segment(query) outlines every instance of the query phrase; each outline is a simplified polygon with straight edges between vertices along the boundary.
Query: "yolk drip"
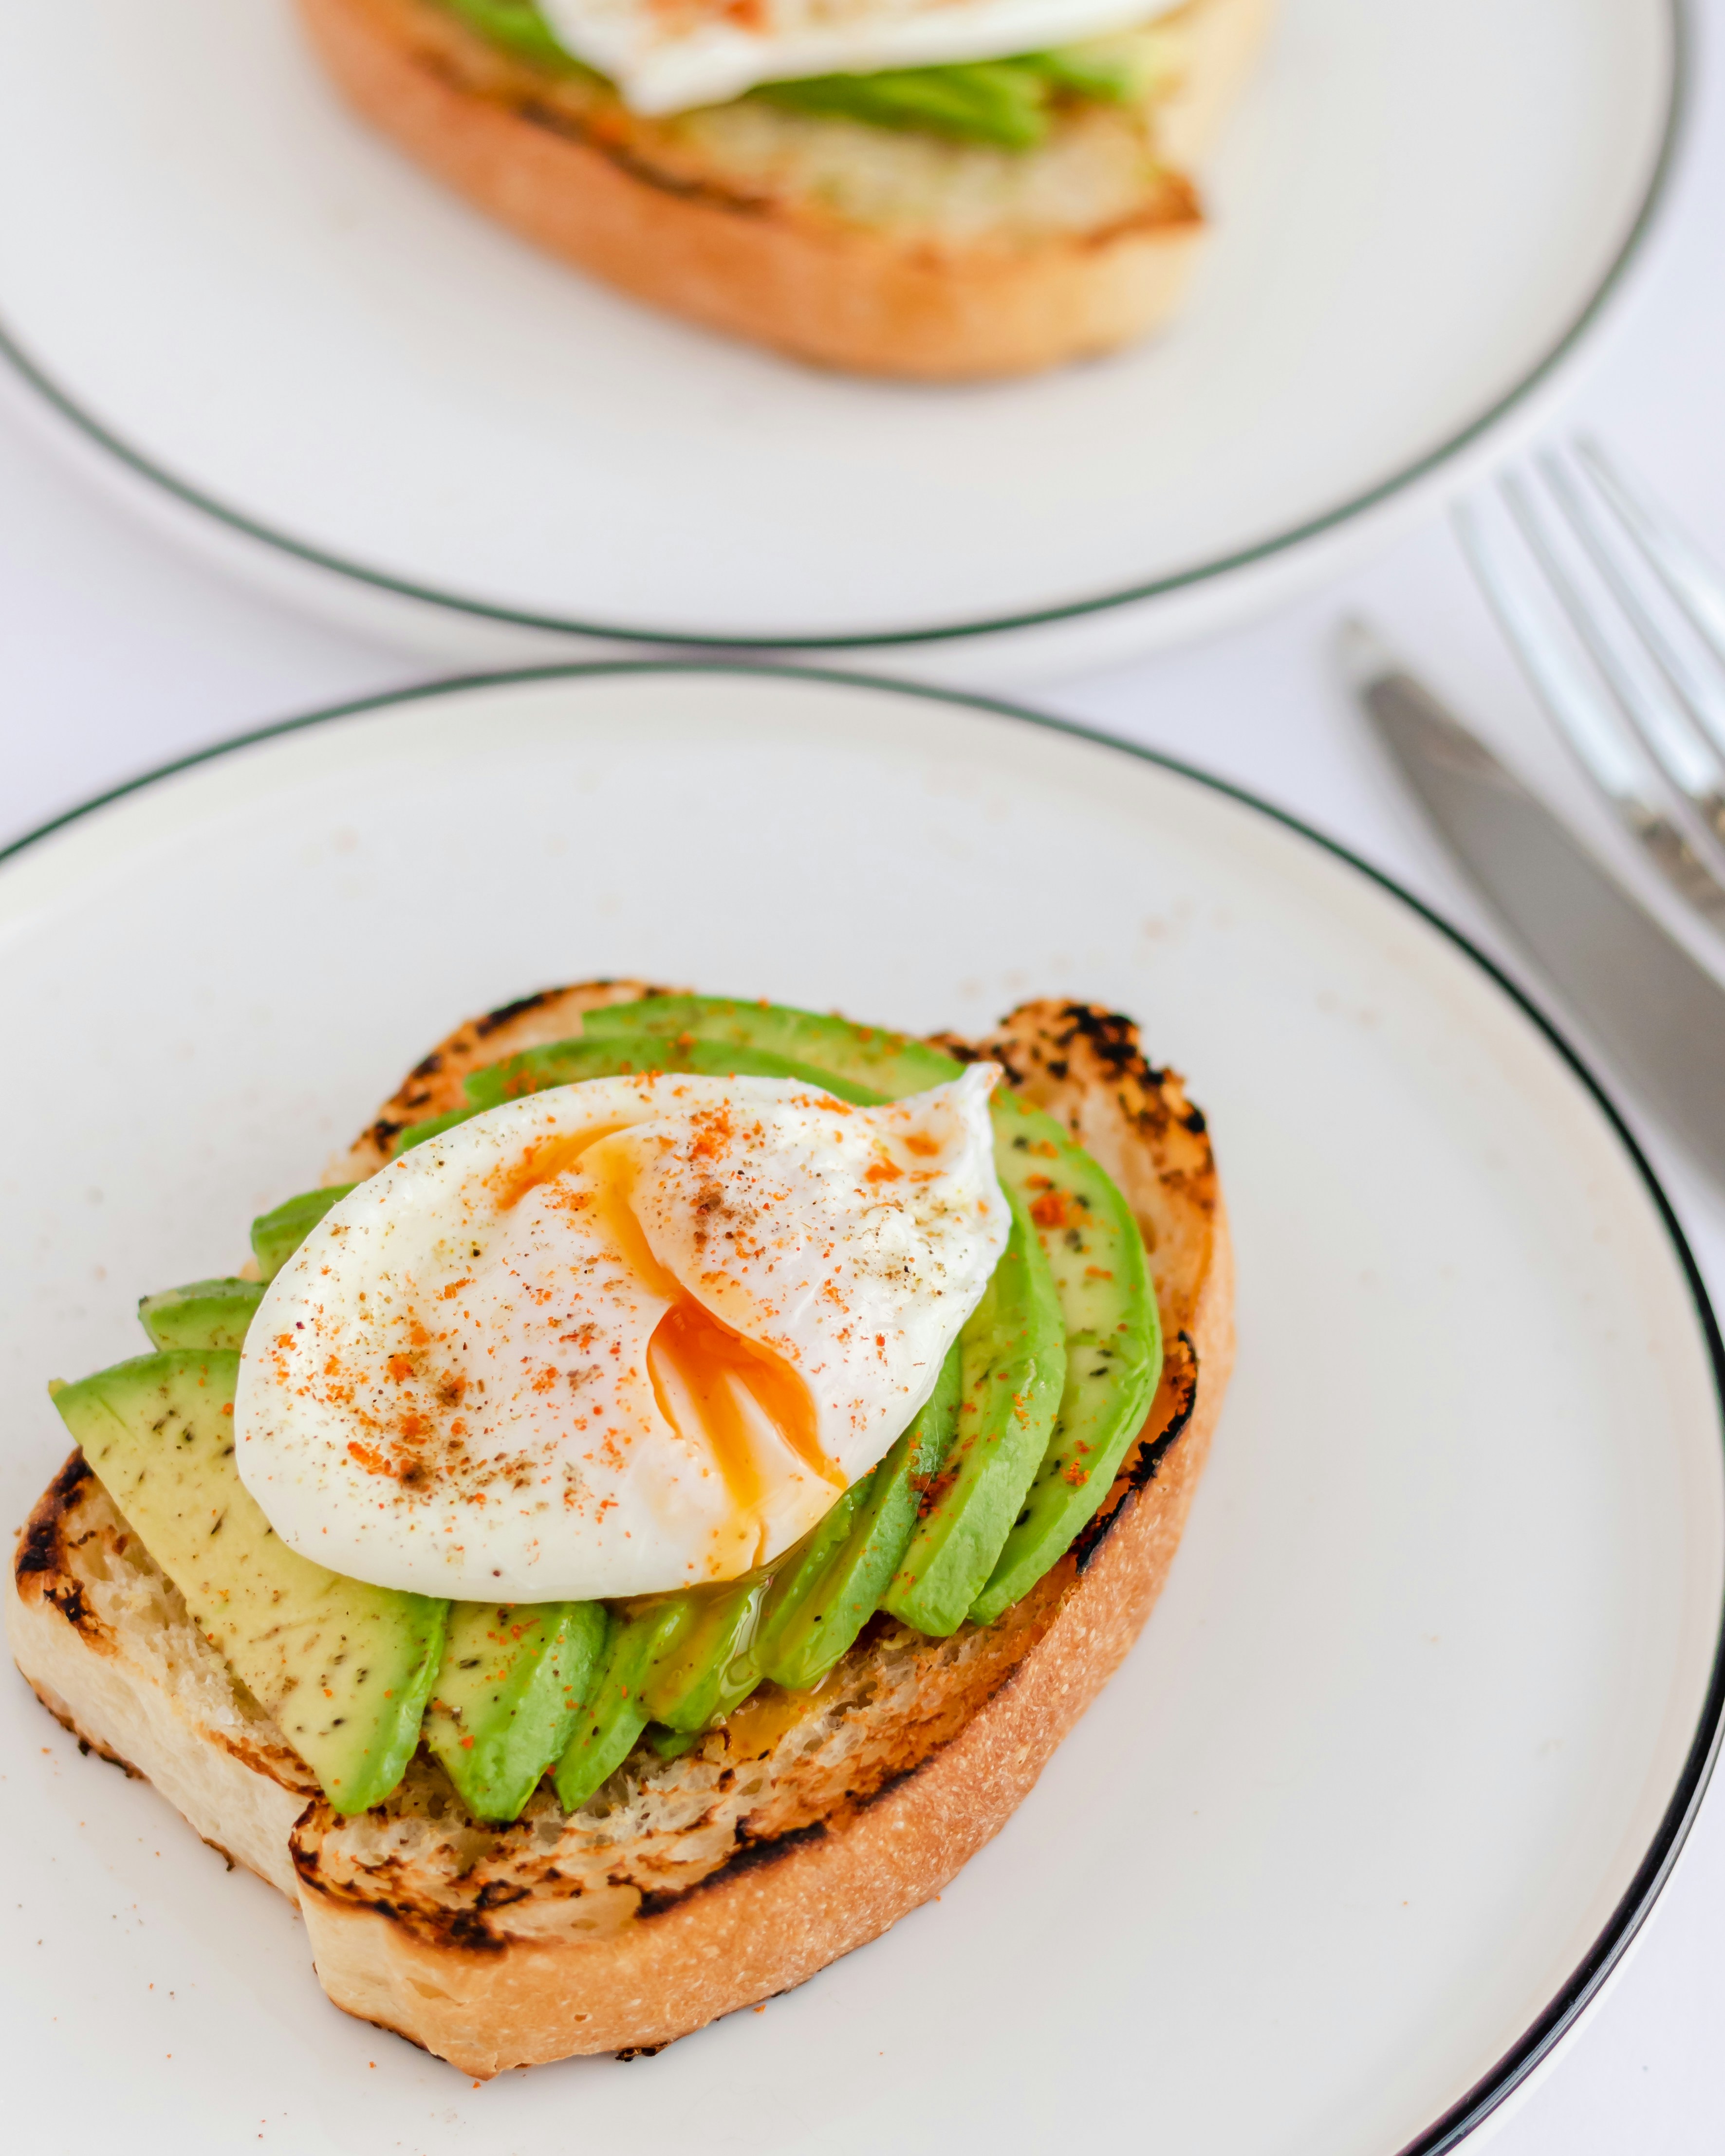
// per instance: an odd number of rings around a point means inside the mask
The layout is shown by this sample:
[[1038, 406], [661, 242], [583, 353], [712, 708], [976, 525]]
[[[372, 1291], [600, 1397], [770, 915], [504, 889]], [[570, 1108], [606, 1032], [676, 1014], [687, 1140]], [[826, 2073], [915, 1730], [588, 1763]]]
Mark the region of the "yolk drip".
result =
[[[757, 1517], [767, 1494], [755, 1436], [740, 1391], [762, 1412], [794, 1456], [839, 1493], [846, 1486], [843, 1471], [819, 1445], [815, 1405], [802, 1378], [778, 1354], [741, 1336], [696, 1300], [655, 1258], [630, 1204], [633, 1164], [627, 1153], [614, 1148], [589, 1163], [598, 1214], [634, 1277], [670, 1305], [655, 1328], [649, 1346], [649, 1373], [660, 1411], [685, 1440], [705, 1440], [724, 1480], [738, 1537], [747, 1545], [742, 1569], [757, 1559], [765, 1527]], [[541, 1152], [574, 1147], [548, 1173], [559, 1174], [608, 1132], [596, 1132], [578, 1140], [554, 1141]], [[680, 1399], [693, 1404], [699, 1430], [686, 1430], [675, 1405]]]
[[[741, 1534], [752, 1525], [766, 1493], [746, 1414], [731, 1384], [737, 1368], [715, 1351], [716, 1327], [708, 1313], [685, 1299], [673, 1304], [656, 1327], [649, 1347], [649, 1368], [660, 1411], [686, 1440], [691, 1435], [677, 1410], [679, 1397], [693, 1402], [701, 1435], [713, 1454], [732, 1504], [735, 1527]], [[746, 1553], [746, 1563], [753, 1562], [758, 1552], [752, 1545]]]
[[[819, 1447], [814, 1404], [801, 1378], [779, 1358], [737, 1334], [690, 1296], [681, 1296], [659, 1322], [649, 1348], [649, 1368], [661, 1409], [683, 1435], [673, 1404], [679, 1393], [696, 1403], [702, 1433], [716, 1457], [737, 1512], [753, 1514], [764, 1495], [753, 1438], [740, 1394], [746, 1395], [761, 1409], [787, 1445], [803, 1464], [840, 1493], [845, 1486], [843, 1472]], [[666, 1383], [667, 1376], [680, 1381], [676, 1388]]]
[[485, 1180], [495, 1194], [498, 1210], [508, 1211], [535, 1188], [572, 1170], [590, 1147], [627, 1126], [614, 1124], [543, 1139], [527, 1147], [517, 1159], [494, 1171]]
[[762, 1757], [774, 1748], [781, 1737], [804, 1717], [809, 1702], [829, 1684], [837, 1672], [836, 1666], [808, 1691], [784, 1691], [773, 1686], [754, 1694], [726, 1719], [723, 1723], [732, 1764]]

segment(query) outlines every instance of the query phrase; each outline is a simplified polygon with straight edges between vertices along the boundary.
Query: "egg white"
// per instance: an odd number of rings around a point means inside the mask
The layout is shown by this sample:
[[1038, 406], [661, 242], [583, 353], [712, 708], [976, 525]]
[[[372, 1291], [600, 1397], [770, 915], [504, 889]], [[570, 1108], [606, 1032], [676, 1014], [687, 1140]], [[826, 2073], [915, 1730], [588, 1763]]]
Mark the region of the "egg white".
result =
[[855, 1108], [794, 1080], [648, 1074], [554, 1089], [490, 1111], [407, 1152], [334, 1207], [270, 1286], [247, 1335], [234, 1407], [240, 1476], [289, 1546], [349, 1577], [428, 1594], [517, 1601], [623, 1597], [734, 1577], [788, 1548], [886, 1450], [927, 1399], [947, 1350], [981, 1296], [1008, 1235], [1009, 1214], [994, 1173], [988, 1097], [998, 1070], [978, 1065], [954, 1084], [875, 1109]]
[[870, 73], [1019, 55], [1142, 25], [1182, 3], [1182, 0], [753, 0], [747, 6], [722, 0], [540, 0], [541, 13], [564, 49], [612, 80], [629, 107], [643, 114], [666, 114], [729, 100], [762, 83], [839, 73]]

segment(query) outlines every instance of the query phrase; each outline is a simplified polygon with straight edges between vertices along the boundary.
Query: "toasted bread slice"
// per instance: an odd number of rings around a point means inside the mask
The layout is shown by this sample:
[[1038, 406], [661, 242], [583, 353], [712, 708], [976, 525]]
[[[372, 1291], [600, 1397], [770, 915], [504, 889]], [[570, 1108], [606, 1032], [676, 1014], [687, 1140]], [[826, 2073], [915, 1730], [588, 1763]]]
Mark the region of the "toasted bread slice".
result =
[[1195, 188], [1180, 165], [1201, 152], [1257, 49], [1272, 0], [1196, 0], [1156, 28], [1168, 65], [1141, 107], [1081, 106], [1060, 117], [1040, 147], [1016, 151], [798, 112], [751, 98], [666, 119], [634, 115], [606, 85], [583, 73], [561, 78], [498, 50], [435, 0], [299, 0], [313, 46], [349, 101], [421, 163], [529, 239], [644, 300], [825, 366], [886, 375], [952, 378], [1016, 374], [1118, 346], [1165, 321], [1182, 298], [1203, 223]]
[[[1132, 1204], [1151, 1254], [1168, 1351], [1163, 1381], [1141, 1434], [1102, 1509], [1069, 1554], [999, 1623], [932, 1640], [880, 1616], [816, 1694], [762, 1691], [683, 1757], [665, 1763], [644, 1745], [580, 1811], [566, 1818], [544, 1787], [513, 1827], [476, 1825], [423, 1750], [396, 1795], [367, 1815], [341, 1818], [188, 1620], [183, 1606], [75, 1454], [43, 1499], [21, 1542], [7, 1613], [15, 1657], [47, 1707], [82, 1740], [158, 1784], [203, 1836], [298, 1899], [321, 1981], [337, 2005], [407, 2036], [476, 2076], [574, 2054], [655, 2046], [798, 1983], [931, 1897], [1004, 1822], [1137, 1636], [1166, 1577], [1209, 1446], [1232, 1360], [1231, 1260], [1209, 1133], [1175, 1075], [1146, 1065], [1129, 1022], [1081, 1005], [1034, 1003], [1014, 1013], [990, 1041], [942, 1046], [999, 1059], [1026, 1095], [1064, 1119], [1115, 1177]], [[454, 1106], [465, 1069], [578, 1029], [581, 1010], [641, 993], [639, 984], [599, 983], [536, 997], [463, 1027], [422, 1063], [357, 1146], [347, 1173], [370, 1172], [399, 1124]]]

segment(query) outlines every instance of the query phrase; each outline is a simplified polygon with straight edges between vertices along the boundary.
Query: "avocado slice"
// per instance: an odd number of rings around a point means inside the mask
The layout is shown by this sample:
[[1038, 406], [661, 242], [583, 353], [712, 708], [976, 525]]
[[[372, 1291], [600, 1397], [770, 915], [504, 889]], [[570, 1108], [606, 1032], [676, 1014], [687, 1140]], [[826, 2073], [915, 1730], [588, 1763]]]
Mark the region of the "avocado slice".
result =
[[1108, 44], [1100, 40], [1041, 53], [866, 74], [829, 75], [762, 84], [752, 93], [756, 98], [815, 116], [846, 118], [875, 126], [986, 142], [1016, 151], [1033, 148], [1045, 141], [1058, 104], [1065, 100], [1124, 103], [1143, 93], [1145, 69], [1124, 38]]
[[506, 1824], [518, 1818], [544, 1774], [562, 1756], [603, 1660], [609, 1622], [603, 1603], [572, 1602], [516, 1605], [458, 1602], [451, 1609], [440, 1670], [424, 1722], [424, 1738], [475, 1819]]
[[788, 1565], [776, 1575], [763, 1612], [754, 1651], [763, 1676], [789, 1691], [814, 1690], [852, 1645], [877, 1608], [905, 1555], [924, 1496], [934, 1487], [956, 1430], [961, 1392], [962, 1349], [957, 1342], [945, 1360], [932, 1399], [882, 1461], [850, 1489], [816, 1530], [800, 1563]]
[[590, 75], [593, 72], [565, 50], [548, 28], [533, 0], [444, 0], [449, 10], [488, 41], [516, 57], [552, 73]]
[[807, 1537], [783, 1554], [773, 1567], [752, 1652], [763, 1677], [789, 1689], [809, 1689], [781, 1673], [788, 1665], [786, 1639], [814, 1598], [820, 1597], [829, 1571], [850, 1540], [860, 1510], [867, 1503], [880, 1470], [879, 1463], [851, 1484]]
[[418, 1739], [423, 1713], [441, 1661], [448, 1603], [352, 1581], [304, 1558], [281, 1542], [239, 1478], [234, 1460], [233, 1400], [239, 1358], [236, 1352], [181, 1350], [139, 1357], [54, 1392], [55, 1404], [90, 1466], [146, 1548], [182, 1594], [193, 1620], [314, 1772], [334, 1808], [351, 1815], [379, 1803], [398, 1783]]
[[270, 1212], [254, 1219], [249, 1240], [264, 1283], [273, 1280], [319, 1221], [357, 1185], [351, 1184], [318, 1188], [292, 1198]]
[[139, 1320], [157, 1349], [240, 1349], [252, 1317], [264, 1293], [263, 1283], [233, 1277], [201, 1281], [144, 1296], [138, 1304]]
[[614, 1028], [603, 1034], [544, 1045], [470, 1074], [464, 1087], [471, 1106], [479, 1110], [550, 1087], [600, 1078], [650, 1071], [686, 1072], [719, 1076], [752, 1075], [788, 1078], [823, 1088], [858, 1105], [869, 1105], [883, 1096], [811, 1064], [757, 1045], [736, 1044], [685, 1034]]
[[675, 1598], [684, 1611], [679, 1624], [668, 1629], [644, 1676], [641, 1702], [649, 1718], [677, 1732], [699, 1732], [732, 1712], [760, 1684], [761, 1674], [750, 1652], [767, 1589], [768, 1574], [757, 1571], [718, 1588], [693, 1590]]
[[572, 1040], [547, 1045], [470, 1074], [464, 1087], [471, 1105], [404, 1127], [394, 1141], [394, 1158], [490, 1108], [535, 1092], [594, 1079], [649, 1071], [683, 1071], [722, 1076], [742, 1075], [789, 1077], [822, 1088], [855, 1105], [870, 1105], [881, 1096], [830, 1074], [764, 1051], [737, 1049], [699, 1039], [674, 1040], [639, 1034], [599, 1041]]
[[1010, 150], [1027, 150], [1044, 141], [1048, 131], [1051, 84], [1032, 67], [1009, 60], [801, 79], [759, 85], [752, 94], [758, 99], [809, 115], [847, 119], [895, 130], [908, 129], [993, 144]]
[[874, 1100], [897, 1097], [957, 1079], [964, 1065], [909, 1035], [854, 1024], [841, 1018], [762, 1003], [696, 996], [650, 998], [591, 1011], [583, 1016], [582, 1043], [595, 1043], [628, 1033], [675, 1040], [684, 1035], [723, 1043], [736, 1051], [756, 1050], [787, 1059], [796, 1066], [796, 1073], [833, 1087], [834, 1080], [867, 1088]]
[[1007, 1246], [979, 1304], [958, 1337], [963, 1374], [957, 1430], [938, 1477], [924, 1497], [916, 1524], [882, 1603], [886, 1609], [925, 1633], [942, 1637], [957, 1630], [988, 1580], [1046, 1449], [1061, 1395], [1065, 1367], [1064, 1327], [1053, 1284], [1021, 1199], [1008, 1189], [1013, 1223]]
[[668, 1645], [689, 1617], [681, 1596], [670, 1596], [615, 1612], [606, 1654], [589, 1706], [583, 1711], [553, 1774], [555, 1792], [565, 1813], [578, 1810], [626, 1758], [650, 1720], [642, 1699], [645, 1677], [662, 1645]]
[[654, 1597], [626, 1607], [616, 1625], [590, 1712], [581, 1721], [556, 1771], [555, 1789], [566, 1812], [575, 1810], [622, 1763], [651, 1722], [670, 1733], [655, 1743], [661, 1758], [689, 1748], [673, 1740], [695, 1736], [734, 1710], [762, 1681], [750, 1650], [771, 1573], [762, 1569], [721, 1586]]
[[1024, 1204], [1050, 1268], [1065, 1328], [1066, 1363], [1063, 1389], [1051, 1438], [1019, 1514], [970, 1614], [977, 1623], [989, 1624], [1022, 1596], [1061, 1557], [1102, 1502], [1149, 1409], [1161, 1376], [1163, 1350], [1158, 1306], [1143, 1244], [1130, 1207], [1111, 1179], [1053, 1118], [1007, 1099], [996, 1110], [997, 1167], [1002, 1181]]

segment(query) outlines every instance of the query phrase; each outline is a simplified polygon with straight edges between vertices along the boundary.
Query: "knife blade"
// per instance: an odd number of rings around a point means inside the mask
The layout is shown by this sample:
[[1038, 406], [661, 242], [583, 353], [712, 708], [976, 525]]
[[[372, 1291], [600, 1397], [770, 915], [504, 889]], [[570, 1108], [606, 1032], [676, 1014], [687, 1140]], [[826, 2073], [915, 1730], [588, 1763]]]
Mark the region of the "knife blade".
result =
[[1345, 679], [1442, 838], [1519, 942], [1565, 996], [1633, 1086], [1713, 1178], [1725, 1183], [1725, 990], [1499, 759], [1361, 624], [1345, 625], [1339, 653]]

